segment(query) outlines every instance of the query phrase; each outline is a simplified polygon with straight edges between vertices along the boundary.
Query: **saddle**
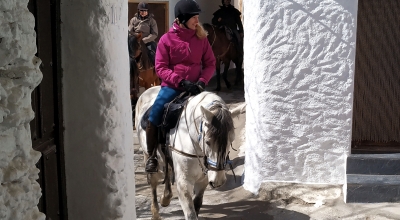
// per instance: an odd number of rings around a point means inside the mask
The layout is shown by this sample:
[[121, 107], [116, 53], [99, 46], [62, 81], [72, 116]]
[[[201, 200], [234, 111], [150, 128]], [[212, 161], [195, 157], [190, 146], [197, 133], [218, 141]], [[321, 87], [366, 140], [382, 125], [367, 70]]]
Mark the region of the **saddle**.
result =
[[[158, 127], [164, 131], [162, 132], [167, 132], [171, 129], [175, 127], [178, 121], [186, 103], [187, 103], [189, 97], [190, 97], [188, 93], [187, 92], [183, 92], [173, 100], [170, 102], [165, 104], [164, 107], [162, 124]], [[141, 120], [141, 124], [140, 122], [141, 127], [145, 130], [147, 126], [147, 122], [149, 117], [149, 115], [152, 108], [151, 106], [145, 113]]]
[[[183, 92], [173, 100], [170, 102], [165, 104], [164, 107], [163, 120], [161, 124], [158, 128], [159, 128], [158, 136], [158, 140], [162, 147], [160, 148], [165, 156], [166, 162], [171, 166], [173, 175], [171, 181], [173, 185], [175, 181], [173, 165], [170, 149], [167, 146], [167, 134], [170, 129], [174, 128], [177, 124], [187, 102], [190, 96], [188, 92]], [[150, 107], [145, 113], [141, 119], [140, 125], [145, 131], [146, 129], [148, 120], [152, 107]], [[166, 168], [165, 172], [168, 173], [168, 168]], [[163, 182], [165, 182], [165, 178]]]

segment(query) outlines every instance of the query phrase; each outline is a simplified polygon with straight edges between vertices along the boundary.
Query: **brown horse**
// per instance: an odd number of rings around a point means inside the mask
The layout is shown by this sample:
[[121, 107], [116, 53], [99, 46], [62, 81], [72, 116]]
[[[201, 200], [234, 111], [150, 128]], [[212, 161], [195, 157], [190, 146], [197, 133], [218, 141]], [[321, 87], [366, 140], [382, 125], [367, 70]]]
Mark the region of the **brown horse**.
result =
[[224, 65], [224, 72], [222, 73], [222, 77], [228, 89], [231, 88], [231, 84], [229, 82], [227, 78], [227, 74], [231, 60], [236, 66], [235, 70], [236, 74], [235, 85], [239, 85], [242, 80], [242, 71], [243, 57], [242, 48], [238, 49], [236, 45], [227, 38], [226, 33], [224, 28], [219, 28], [216, 26], [207, 23], [203, 25], [208, 34], [207, 38], [212, 48], [214, 55], [216, 59], [216, 68], [217, 86], [216, 90], [218, 91], [221, 89], [220, 76], [220, 67], [221, 61]]
[[142, 40], [142, 35], [138, 34], [138, 39], [140, 43], [140, 49], [141, 54], [136, 60], [139, 70], [139, 86], [144, 87], [146, 91], [149, 87], [160, 85], [160, 80], [155, 71], [154, 65], [153, 64], [149, 58], [148, 54], [149, 52], [145, 44]]

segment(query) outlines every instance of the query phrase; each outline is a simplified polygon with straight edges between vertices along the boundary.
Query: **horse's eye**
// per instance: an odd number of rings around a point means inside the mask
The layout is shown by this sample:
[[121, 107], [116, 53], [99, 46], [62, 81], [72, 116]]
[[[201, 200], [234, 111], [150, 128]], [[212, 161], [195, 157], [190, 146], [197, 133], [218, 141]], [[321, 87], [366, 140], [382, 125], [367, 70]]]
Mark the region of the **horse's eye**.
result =
[[210, 141], [206, 141], [206, 143], [205, 141], [206, 145], [210, 146]]

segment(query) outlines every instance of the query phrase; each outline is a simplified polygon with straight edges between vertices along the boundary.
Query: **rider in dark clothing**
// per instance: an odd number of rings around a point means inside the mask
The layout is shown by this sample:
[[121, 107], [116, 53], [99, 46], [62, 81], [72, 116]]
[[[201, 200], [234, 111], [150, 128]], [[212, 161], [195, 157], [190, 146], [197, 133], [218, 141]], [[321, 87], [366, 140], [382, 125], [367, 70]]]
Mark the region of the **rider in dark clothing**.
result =
[[225, 26], [231, 29], [233, 33], [233, 40], [239, 47], [239, 51], [243, 51], [242, 50], [243, 26], [240, 18], [241, 12], [235, 8], [235, 7], [230, 4], [231, 0], [222, 0], [222, 5], [219, 10], [218, 10], [213, 14], [214, 16], [212, 20], [212, 24], [218, 26], [218, 27]]

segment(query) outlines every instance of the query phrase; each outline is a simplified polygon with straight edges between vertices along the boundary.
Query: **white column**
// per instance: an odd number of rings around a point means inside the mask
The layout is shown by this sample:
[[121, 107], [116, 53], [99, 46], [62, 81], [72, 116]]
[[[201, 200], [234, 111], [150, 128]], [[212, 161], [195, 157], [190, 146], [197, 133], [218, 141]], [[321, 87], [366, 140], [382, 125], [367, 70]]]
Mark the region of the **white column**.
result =
[[254, 0], [244, 1], [245, 57], [245, 96], [247, 104], [246, 119], [246, 150], [244, 187], [256, 194], [262, 182], [277, 181], [328, 184], [343, 184], [345, 180], [345, 159], [350, 150], [356, 36], [357, 0]]
[[63, 86], [63, 100], [65, 128], [65, 150], [68, 208], [68, 218], [76, 220], [99, 219], [136, 219], [135, 208], [135, 188], [133, 154], [132, 117], [129, 95], [129, 65], [127, 41], [128, 9], [128, 0], [63, 0], [61, 4], [61, 14]]

